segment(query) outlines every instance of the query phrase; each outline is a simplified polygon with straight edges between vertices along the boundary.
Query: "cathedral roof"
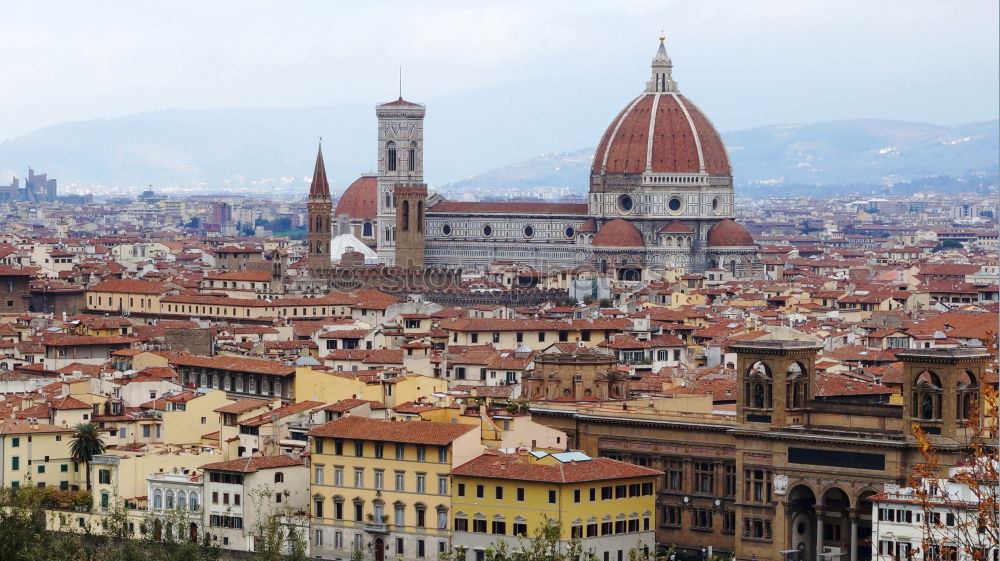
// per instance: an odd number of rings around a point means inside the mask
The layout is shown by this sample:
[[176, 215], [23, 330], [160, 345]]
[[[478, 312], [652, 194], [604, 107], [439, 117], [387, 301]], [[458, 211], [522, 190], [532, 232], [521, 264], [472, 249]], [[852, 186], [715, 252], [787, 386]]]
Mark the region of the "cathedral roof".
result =
[[707, 173], [711, 175], [731, 176], [731, 167], [721, 137], [707, 117], [688, 99], [679, 93], [671, 75], [672, 64], [661, 41], [660, 48], [653, 60], [651, 78], [644, 93], [629, 103], [609, 125], [598, 146], [592, 166], [592, 174], [693, 173]]
[[578, 231], [582, 233], [589, 233], [597, 231], [597, 226], [595, 218], [590, 218], [580, 225]]
[[406, 106], [419, 107], [422, 105], [404, 100], [401, 96], [397, 100], [389, 102], [382, 104], [382, 106]]
[[321, 147], [320, 145], [317, 155], [314, 171], [312, 178], [309, 196], [310, 199], [329, 199], [330, 196], [329, 189]]
[[746, 228], [733, 220], [727, 218], [712, 226], [707, 235], [707, 247], [746, 247], [755, 245], [753, 238]]
[[374, 219], [377, 214], [377, 177], [373, 175], [363, 175], [353, 182], [344, 192], [341, 196], [336, 207], [335, 216], [345, 215], [355, 219]]
[[660, 233], [693, 233], [693, 230], [678, 220], [674, 219], [669, 223], [659, 230]]
[[643, 236], [634, 225], [624, 219], [618, 218], [607, 223], [602, 226], [592, 240], [592, 245], [596, 246], [611, 247], [644, 247]]

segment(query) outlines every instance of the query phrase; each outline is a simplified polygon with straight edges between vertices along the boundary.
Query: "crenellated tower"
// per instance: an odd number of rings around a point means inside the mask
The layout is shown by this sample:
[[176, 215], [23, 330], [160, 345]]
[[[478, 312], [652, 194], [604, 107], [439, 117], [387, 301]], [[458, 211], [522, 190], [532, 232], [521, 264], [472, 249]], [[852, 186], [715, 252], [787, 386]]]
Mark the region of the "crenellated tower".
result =
[[332, 237], [331, 230], [332, 205], [322, 152], [321, 144], [317, 156], [307, 204], [308, 218], [307, 236], [308, 246], [308, 263], [310, 274], [313, 278], [318, 278], [318, 272], [325, 269], [329, 269], [331, 265], [330, 246]]

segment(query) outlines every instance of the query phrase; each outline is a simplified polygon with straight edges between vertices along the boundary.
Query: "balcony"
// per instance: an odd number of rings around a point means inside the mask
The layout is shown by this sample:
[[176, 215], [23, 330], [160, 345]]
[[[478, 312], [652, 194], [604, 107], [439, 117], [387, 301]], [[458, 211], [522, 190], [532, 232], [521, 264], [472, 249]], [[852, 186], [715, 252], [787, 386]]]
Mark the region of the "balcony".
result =
[[388, 534], [388, 525], [384, 523], [370, 522], [364, 522], [364, 530], [367, 532], [377, 534]]

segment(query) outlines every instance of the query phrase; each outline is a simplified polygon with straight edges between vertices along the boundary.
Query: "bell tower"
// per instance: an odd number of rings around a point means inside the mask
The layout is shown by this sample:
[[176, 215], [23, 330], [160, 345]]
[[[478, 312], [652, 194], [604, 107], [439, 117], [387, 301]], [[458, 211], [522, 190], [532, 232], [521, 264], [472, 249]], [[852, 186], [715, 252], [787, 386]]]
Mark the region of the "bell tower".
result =
[[[400, 226], [396, 215], [401, 206], [396, 199], [396, 186], [407, 187], [423, 185], [423, 122], [426, 110], [425, 106], [407, 101], [401, 98], [394, 101], [378, 105], [376, 111], [378, 122], [378, 178], [377, 183], [378, 203], [376, 240], [380, 262], [389, 265], [396, 264], [397, 237]], [[424, 198], [426, 198], [426, 186], [424, 186]], [[423, 253], [421, 245], [421, 267]], [[419, 234], [423, 235], [422, 225]]]
[[779, 427], [804, 424], [809, 403], [815, 397], [815, 366], [816, 356], [822, 345], [806, 341], [784, 340], [752, 340], [730, 344], [729, 348], [737, 354], [737, 421], [747, 425], [761, 424]]
[[311, 278], [319, 278], [321, 270], [328, 270], [331, 266], [330, 246], [331, 240], [331, 227], [332, 205], [322, 152], [321, 144], [318, 151], [307, 204], [308, 220], [307, 232], [308, 250], [308, 266]]

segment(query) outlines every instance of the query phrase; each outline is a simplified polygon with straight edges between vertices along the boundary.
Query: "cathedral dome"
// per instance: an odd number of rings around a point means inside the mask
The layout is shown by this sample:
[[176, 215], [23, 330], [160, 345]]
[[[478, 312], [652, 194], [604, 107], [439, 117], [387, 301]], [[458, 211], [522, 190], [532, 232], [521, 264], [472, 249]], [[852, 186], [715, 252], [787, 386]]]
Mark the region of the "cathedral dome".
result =
[[592, 243], [593, 246], [609, 247], [644, 247], [642, 235], [636, 227], [628, 221], [619, 218], [611, 221], [602, 226], [594, 236]]
[[596, 150], [592, 167], [592, 174], [641, 174], [648, 171], [655, 173], [707, 173], [714, 176], [730, 176], [731, 169], [725, 147], [719, 134], [707, 117], [689, 100], [678, 92], [676, 83], [672, 79], [672, 65], [662, 42], [652, 64], [653, 74], [644, 93], [629, 103], [608, 126]]
[[755, 245], [753, 238], [747, 229], [738, 223], [728, 218], [717, 223], [708, 231], [707, 238], [707, 247], [746, 247]]
[[353, 182], [344, 192], [341, 196], [336, 207], [335, 216], [346, 215], [353, 219], [374, 219], [377, 214], [377, 176], [364, 175]]

